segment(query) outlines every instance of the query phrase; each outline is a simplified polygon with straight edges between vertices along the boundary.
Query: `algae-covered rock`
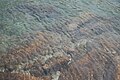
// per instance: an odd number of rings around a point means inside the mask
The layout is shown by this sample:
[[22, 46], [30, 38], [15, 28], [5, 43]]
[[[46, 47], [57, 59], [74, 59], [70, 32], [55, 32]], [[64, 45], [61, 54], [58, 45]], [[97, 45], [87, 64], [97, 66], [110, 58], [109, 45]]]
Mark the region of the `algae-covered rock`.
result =
[[120, 63], [119, 59], [120, 59], [120, 0], [0, 0], [0, 80], [120, 80], [120, 72], [119, 68]]

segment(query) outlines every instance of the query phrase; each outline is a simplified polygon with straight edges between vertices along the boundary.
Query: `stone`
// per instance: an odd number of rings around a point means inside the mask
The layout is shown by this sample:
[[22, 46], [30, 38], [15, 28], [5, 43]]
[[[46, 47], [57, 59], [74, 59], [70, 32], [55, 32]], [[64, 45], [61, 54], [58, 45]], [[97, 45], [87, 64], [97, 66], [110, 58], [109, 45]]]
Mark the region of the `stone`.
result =
[[0, 80], [119, 80], [120, 78], [120, 6], [119, 8], [120, 2], [117, 0], [1, 0], [0, 3]]

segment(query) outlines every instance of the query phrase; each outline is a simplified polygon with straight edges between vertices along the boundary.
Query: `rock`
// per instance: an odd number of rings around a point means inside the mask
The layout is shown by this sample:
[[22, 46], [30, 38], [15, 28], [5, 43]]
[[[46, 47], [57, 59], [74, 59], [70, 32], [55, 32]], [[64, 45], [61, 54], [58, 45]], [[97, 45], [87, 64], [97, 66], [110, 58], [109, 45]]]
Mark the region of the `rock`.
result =
[[119, 8], [120, 2], [117, 0], [106, 0], [108, 1], [100, 0], [61, 0], [57, 1], [53, 0], [10, 0], [12, 1], [6, 0], [1, 0], [0, 3], [0, 34], [0, 80], [120, 80], [120, 72], [119, 68], [120, 62], [120, 14], [120, 6]]

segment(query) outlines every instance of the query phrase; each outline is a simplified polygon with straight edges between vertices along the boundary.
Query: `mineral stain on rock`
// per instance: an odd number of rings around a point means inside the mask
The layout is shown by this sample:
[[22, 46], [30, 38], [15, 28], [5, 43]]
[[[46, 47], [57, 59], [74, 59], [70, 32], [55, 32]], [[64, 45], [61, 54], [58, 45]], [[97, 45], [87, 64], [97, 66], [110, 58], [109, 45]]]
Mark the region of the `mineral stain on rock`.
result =
[[0, 0], [0, 80], [120, 80], [120, 0]]

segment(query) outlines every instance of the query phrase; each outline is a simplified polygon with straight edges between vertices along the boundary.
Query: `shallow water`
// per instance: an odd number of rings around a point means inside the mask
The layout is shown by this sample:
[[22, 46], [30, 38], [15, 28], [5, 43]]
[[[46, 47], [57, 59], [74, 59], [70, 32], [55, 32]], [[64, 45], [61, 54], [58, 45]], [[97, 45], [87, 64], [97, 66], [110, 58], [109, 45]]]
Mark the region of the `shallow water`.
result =
[[[67, 80], [120, 80], [119, 69], [120, 61], [119, 63], [120, 55], [120, 15], [120, 0], [9, 0], [1, 0], [0, 3], [0, 21], [0, 61], [1, 61], [0, 68], [1, 73], [0, 74], [0, 79], [3, 80], [5, 79], [14, 80], [20, 79], [31, 80], [32, 78], [36, 80]], [[17, 79], [12, 77], [13, 75], [18, 77]], [[9, 75], [9, 78], [5, 77]]]

